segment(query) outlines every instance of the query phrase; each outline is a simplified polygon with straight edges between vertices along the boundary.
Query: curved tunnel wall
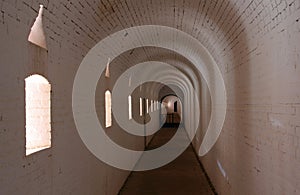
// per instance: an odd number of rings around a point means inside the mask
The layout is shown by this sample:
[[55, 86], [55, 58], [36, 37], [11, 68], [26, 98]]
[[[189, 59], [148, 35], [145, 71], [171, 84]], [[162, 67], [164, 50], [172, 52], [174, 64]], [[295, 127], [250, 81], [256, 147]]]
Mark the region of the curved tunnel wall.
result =
[[[131, 26], [153, 24], [173, 27], [183, 31], [198, 39], [214, 57], [223, 75], [227, 92], [227, 112], [223, 131], [212, 151], [200, 158], [219, 194], [298, 194], [300, 187], [299, 163], [300, 159], [299, 138], [299, 83], [300, 39], [299, 34], [300, 2], [296, 0], [273, 1], [269, 0], [245, 1], [141, 1], [137, 0], [127, 1], [65, 1], [45, 2], [44, 23], [48, 46], [48, 53], [27, 43], [27, 36], [40, 2], [24, 0], [22, 1], [1, 1], [0, 33], [1, 47], [1, 101], [0, 122], [1, 174], [1, 193], [56, 193], [65, 194], [74, 192], [78, 193], [115, 194], [123, 183], [128, 173], [124, 171], [116, 170], [100, 162], [85, 148], [76, 131], [72, 114], [71, 100], [73, 81], [78, 67], [83, 57], [98, 41], [113, 33]], [[24, 157], [24, 87], [23, 78], [34, 73], [45, 75], [52, 84], [52, 149], [27, 158]], [[201, 101], [202, 109], [210, 107], [209, 95], [205, 95]], [[136, 140], [135, 148], [143, 147], [142, 141]], [[200, 131], [196, 138], [200, 142], [204, 134]], [[208, 116], [201, 121], [210, 121]], [[14, 187], [9, 184], [16, 180]], [[206, 109], [201, 113], [207, 113], [210, 109]], [[194, 143], [195, 147], [199, 148], [199, 143]], [[202, 94], [207, 92], [201, 87]], [[205, 132], [204, 123], [201, 130]], [[128, 64], [126, 58], [123, 63]]]

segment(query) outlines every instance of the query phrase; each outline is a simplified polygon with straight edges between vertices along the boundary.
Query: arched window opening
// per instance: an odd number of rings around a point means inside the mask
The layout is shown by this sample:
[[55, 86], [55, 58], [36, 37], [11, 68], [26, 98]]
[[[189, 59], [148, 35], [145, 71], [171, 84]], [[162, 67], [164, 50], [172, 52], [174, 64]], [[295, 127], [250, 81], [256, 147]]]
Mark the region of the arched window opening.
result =
[[130, 96], [128, 96], [128, 108], [129, 116], [129, 120], [133, 119], [132, 118], [132, 97]]
[[112, 108], [111, 93], [108, 89], [105, 93], [105, 124], [106, 128], [111, 127], [112, 125]]
[[25, 79], [25, 127], [26, 131], [25, 135], [26, 143], [26, 156], [34, 153], [51, 147], [51, 100], [50, 96], [51, 86], [46, 78], [42, 76], [36, 74], [30, 76]]
[[143, 100], [144, 99], [140, 98], [140, 116], [143, 116]]

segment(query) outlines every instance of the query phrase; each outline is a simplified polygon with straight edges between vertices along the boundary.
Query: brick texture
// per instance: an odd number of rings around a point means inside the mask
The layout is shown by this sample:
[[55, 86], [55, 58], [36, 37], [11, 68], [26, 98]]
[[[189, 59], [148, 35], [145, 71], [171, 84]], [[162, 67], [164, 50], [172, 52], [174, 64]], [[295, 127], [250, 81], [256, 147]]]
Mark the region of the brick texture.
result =
[[[84, 56], [98, 41], [115, 32], [132, 26], [152, 24], [172, 27], [184, 31], [200, 41], [212, 55], [221, 70], [226, 85], [228, 104], [226, 119], [222, 133], [217, 143], [211, 152], [201, 159], [217, 191], [221, 194], [300, 194], [300, 137], [299, 132], [300, 122], [300, 72], [299, 68], [300, 56], [300, 0], [219, 0], [206, 1], [202, 0], [189, 1], [181, 0], [154, 0], [150, 1], [130, 0], [119, 1], [113, 0], [59, 0], [55, 1], [43, 0], [0, 0], [0, 57], [1, 61], [0, 86], [0, 194], [117, 194], [129, 172], [118, 170], [98, 161], [83, 144], [76, 130], [72, 113], [72, 93], [73, 81], [78, 67]], [[43, 75], [50, 81], [52, 88], [51, 98], [52, 112], [52, 148], [25, 158], [25, 127], [24, 78], [35, 73]], [[45, 6], [44, 19], [44, 27], [47, 37], [48, 53], [27, 42], [28, 34], [37, 14], [40, 2]], [[145, 56], [145, 60], [158, 59], [165, 59], [158, 55], [158, 47], [133, 53], [131, 58]], [[130, 143], [128, 147], [141, 148], [144, 143], [139, 139], [127, 137], [119, 142]], [[132, 65], [130, 58], [122, 58], [117, 75]], [[202, 101], [203, 109], [209, 113], [209, 97], [207, 90], [201, 89], [205, 94]], [[98, 100], [100, 121], [104, 120], [101, 113], [105, 105], [99, 95]], [[114, 78], [98, 89], [101, 95], [104, 90], [113, 86]], [[206, 114], [202, 122], [201, 131], [205, 131], [210, 116]], [[154, 92], [144, 92], [143, 96], [156, 100]], [[227, 177], [224, 177], [219, 168], [217, 162], [221, 163]], [[116, 140], [124, 134], [112, 133]], [[139, 115], [138, 107], [134, 107], [133, 114]], [[199, 132], [197, 139], [201, 140], [204, 132]], [[113, 125], [112, 130], [120, 129], [117, 125]], [[181, 63], [175, 55], [173, 60]], [[112, 50], [118, 45], [111, 45]], [[140, 97], [133, 97], [133, 101]], [[184, 63], [192, 69], [191, 65]]]

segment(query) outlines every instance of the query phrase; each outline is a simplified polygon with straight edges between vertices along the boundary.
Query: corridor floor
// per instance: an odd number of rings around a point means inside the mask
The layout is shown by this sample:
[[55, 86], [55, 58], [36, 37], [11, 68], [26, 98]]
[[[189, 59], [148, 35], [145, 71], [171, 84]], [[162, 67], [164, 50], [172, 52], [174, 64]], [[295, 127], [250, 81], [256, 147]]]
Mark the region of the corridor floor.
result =
[[[190, 195], [201, 195], [214, 194], [206, 178], [204, 173], [200, 167], [199, 163], [193, 150], [191, 144], [177, 159], [165, 166], [155, 170], [140, 172], [133, 172], [129, 177], [119, 194], [122, 195]], [[177, 129], [171, 128], [163, 128], [157, 133], [153, 139], [148, 147], [148, 150], [159, 147], [165, 143], [173, 136]]]

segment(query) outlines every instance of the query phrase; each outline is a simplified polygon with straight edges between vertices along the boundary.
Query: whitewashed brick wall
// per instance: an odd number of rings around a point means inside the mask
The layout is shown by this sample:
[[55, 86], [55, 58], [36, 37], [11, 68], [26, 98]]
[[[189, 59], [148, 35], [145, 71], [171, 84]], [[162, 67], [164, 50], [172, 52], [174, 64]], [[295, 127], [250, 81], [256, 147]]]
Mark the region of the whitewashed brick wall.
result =
[[[129, 172], [117, 170], [101, 163], [87, 150], [81, 141], [75, 127], [71, 109], [73, 80], [79, 65], [85, 54], [99, 41], [113, 32], [136, 25], [155, 24], [177, 28], [192, 35], [204, 44], [218, 63], [224, 77], [228, 98], [228, 109], [223, 131], [217, 144], [207, 156], [201, 159], [219, 194], [299, 194], [300, 186], [300, 122], [300, 92], [299, 88], [300, 80], [299, 63], [300, 43], [300, 0], [207, 1], [159, 0], [148, 1], [132, 0], [125, 1], [63, 0], [52, 1], [42, 0], [0, 0], [0, 7], [0, 95], [0, 194], [116, 194]], [[52, 129], [53, 145], [51, 149], [25, 158], [24, 78], [33, 73], [44, 75], [52, 85]], [[48, 46], [48, 52], [38, 49], [27, 42], [27, 37], [38, 10], [40, 2], [45, 5], [44, 24]], [[225, 179], [220, 170], [220, 164], [227, 175]], [[126, 66], [131, 59], [124, 59], [122, 65]], [[140, 141], [136, 139], [136, 147], [140, 147]], [[144, 54], [151, 59], [151, 53]]]

